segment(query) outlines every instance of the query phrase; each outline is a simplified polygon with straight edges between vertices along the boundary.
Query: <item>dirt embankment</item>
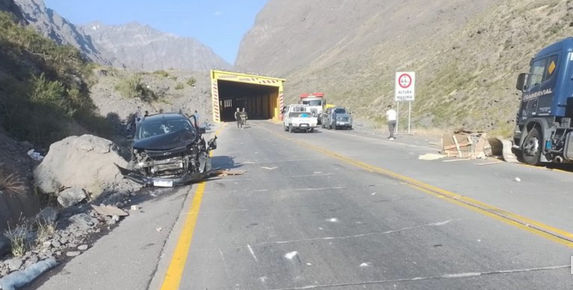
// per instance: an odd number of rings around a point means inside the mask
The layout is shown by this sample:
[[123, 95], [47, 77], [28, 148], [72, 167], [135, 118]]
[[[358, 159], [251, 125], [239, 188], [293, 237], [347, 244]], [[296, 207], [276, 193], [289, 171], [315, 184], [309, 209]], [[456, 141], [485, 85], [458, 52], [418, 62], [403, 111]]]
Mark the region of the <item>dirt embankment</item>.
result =
[[36, 162], [27, 155], [27, 151], [32, 148], [31, 144], [18, 142], [6, 136], [4, 132], [0, 131], [0, 222], [0, 232], [3, 232], [9, 225], [13, 225], [21, 217], [27, 217], [35, 215], [40, 210], [40, 199], [38, 195], [34, 194], [32, 183], [32, 169]]

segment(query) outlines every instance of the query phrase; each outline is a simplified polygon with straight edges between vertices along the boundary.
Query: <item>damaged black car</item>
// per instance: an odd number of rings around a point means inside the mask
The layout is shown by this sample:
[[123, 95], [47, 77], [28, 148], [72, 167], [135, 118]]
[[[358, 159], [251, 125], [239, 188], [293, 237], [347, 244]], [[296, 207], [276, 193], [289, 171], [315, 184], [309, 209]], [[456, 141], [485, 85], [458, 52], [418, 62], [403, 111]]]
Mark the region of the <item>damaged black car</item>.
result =
[[123, 176], [145, 186], [172, 187], [202, 180], [211, 174], [211, 164], [210, 151], [216, 149], [216, 136], [206, 142], [202, 135], [205, 133], [205, 129], [199, 127], [194, 116], [188, 117], [182, 114], [168, 113], [145, 117], [136, 127], [132, 149], [132, 157], [126, 169], [118, 166]]

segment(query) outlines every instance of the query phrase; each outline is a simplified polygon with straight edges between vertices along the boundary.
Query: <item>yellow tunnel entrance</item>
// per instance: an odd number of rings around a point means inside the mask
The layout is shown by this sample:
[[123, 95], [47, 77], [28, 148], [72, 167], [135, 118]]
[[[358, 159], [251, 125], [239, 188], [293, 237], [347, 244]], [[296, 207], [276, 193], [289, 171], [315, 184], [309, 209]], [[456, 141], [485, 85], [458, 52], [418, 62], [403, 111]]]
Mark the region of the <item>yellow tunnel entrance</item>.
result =
[[278, 119], [278, 114], [279, 108], [283, 106], [283, 89], [284, 79], [275, 78], [214, 70], [211, 72], [213, 111], [213, 120], [216, 122], [223, 122], [234, 121], [234, 113], [237, 108], [245, 108], [250, 119]]

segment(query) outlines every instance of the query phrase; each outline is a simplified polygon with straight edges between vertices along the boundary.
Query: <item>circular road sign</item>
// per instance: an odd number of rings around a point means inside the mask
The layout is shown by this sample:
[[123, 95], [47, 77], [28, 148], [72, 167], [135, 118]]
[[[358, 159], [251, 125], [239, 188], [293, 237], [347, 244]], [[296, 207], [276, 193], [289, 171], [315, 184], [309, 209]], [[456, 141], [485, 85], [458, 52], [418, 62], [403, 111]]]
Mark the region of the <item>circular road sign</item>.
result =
[[405, 73], [401, 75], [400, 75], [398, 79], [398, 83], [401, 88], [405, 89], [411, 86], [412, 82], [412, 78], [409, 74]]

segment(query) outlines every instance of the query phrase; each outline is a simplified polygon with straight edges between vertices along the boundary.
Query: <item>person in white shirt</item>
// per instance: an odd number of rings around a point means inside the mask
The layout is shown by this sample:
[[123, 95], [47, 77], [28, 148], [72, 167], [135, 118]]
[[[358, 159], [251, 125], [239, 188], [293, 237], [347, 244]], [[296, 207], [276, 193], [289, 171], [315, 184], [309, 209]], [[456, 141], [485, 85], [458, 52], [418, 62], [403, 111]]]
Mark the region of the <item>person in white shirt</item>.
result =
[[391, 105], [390, 105], [387, 107], [386, 116], [389, 132], [389, 135], [388, 140], [394, 140], [395, 138], [394, 134], [395, 132], [396, 126], [396, 122], [397, 114], [395, 110], [394, 109], [393, 110]]

